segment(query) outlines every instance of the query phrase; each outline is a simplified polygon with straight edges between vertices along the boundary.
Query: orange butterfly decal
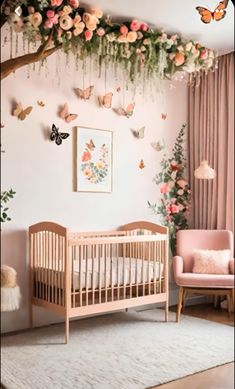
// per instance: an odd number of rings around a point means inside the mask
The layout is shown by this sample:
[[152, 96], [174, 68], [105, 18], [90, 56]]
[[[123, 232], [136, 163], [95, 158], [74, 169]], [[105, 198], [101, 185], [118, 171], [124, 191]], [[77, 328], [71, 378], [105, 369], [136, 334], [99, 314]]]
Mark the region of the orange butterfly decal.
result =
[[73, 119], [74, 120], [79, 116], [76, 114], [69, 113], [68, 105], [66, 102], [63, 106], [62, 110], [59, 113], [59, 117], [63, 119], [66, 123], [70, 123]]
[[163, 114], [162, 112], [161, 117], [163, 120], [166, 120], [167, 116], [167, 114]]
[[134, 109], [135, 105], [135, 103], [132, 103], [128, 105], [126, 109], [122, 108], [114, 109], [114, 110], [118, 115], [127, 117], [128, 118], [132, 116], [133, 114]]
[[145, 168], [145, 165], [143, 160], [142, 158], [139, 164], [139, 168], [141, 169]]
[[110, 108], [111, 108], [112, 104], [112, 100], [113, 94], [111, 91], [110, 93], [108, 93], [103, 96], [99, 96], [98, 99], [99, 103], [101, 107]]
[[45, 106], [45, 102], [41, 101], [43, 100], [38, 100], [40, 101], [37, 101], [37, 103], [40, 107], [44, 107]]
[[83, 99], [84, 100], [89, 100], [89, 99], [94, 88], [94, 86], [93, 85], [89, 86], [89, 87], [85, 89], [75, 88], [75, 92], [79, 98]]
[[27, 107], [26, 109], [23, 109], [22, 105], [20, 102], [13, 111], [13, 116], [16, 116], [18, 119], [23, 120], [27, 117], [26, 116], [30, 114], [33, 108], [32, 106]]
[[91, 151], [93, 151], [95, 147], [95, 145], [92, 139], [91, 138], [89, 143], [86, 143], [87, 148]]
[[219, 21], [225, 17], [226, 13], [225, 9], [226, 9], [228, 4], [228, 0], [222, 0], [224, 1], [220, 1], [218, 6], [215, 8], [214, 12], [212, 12], [206, 8], [200, 6], [196, 7], [196, 9], [199, 13], [201, 17], [201, 21], [206, 24], [210, 23], [211, 21], [212, 20]]

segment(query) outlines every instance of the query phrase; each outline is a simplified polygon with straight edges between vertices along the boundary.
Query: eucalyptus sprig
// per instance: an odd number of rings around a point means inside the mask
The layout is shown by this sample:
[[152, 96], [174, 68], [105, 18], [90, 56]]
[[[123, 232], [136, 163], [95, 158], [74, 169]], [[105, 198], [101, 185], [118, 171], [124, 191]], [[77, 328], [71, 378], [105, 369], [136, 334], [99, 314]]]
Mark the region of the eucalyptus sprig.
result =
[[14, 196], [16, 193], [11, 189], [8, 191], [2, 191], [1, 194], [1, 222], [6, 222], [11, 220], [11, 219], [8, 215], [8, 207], [5, 207], [5, 204], [9, 202]]

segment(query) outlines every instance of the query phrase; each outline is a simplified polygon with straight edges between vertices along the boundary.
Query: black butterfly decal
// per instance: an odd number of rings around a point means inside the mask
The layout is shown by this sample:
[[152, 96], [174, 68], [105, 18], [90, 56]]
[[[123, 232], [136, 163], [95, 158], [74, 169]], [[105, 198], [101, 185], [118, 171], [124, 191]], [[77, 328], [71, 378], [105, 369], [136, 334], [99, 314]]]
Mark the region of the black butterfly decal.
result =
[[70, 134], [57, 131], [59, 130], [55, 125], [54, 123], [52, 126], [52, 131], [50, 135], [50, 140], [52, 141], [56, 141], [54, 142], [58, 145], [61, 145], [63, 139], [64, 139], [68, 138]]

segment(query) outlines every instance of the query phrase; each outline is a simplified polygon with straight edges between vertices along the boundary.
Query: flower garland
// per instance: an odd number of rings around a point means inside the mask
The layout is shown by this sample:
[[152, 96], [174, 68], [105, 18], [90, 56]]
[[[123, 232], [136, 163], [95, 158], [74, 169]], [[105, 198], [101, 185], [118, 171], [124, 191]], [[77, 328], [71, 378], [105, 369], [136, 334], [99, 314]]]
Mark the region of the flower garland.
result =
[[161, 215], [162, 223], [169, 228], [170, 245], [172, 254], [175, 255], [176, 251], [176, 232], [181, 229], [188, 229], [187, 215], [189, 211], [191, 195], [191, 191], [188, 183], [185, 177], [185, 172], [186, 160], [184, 156], [183, 142], [184, 132], [186, 125], [183, 125], [176, 139], [175, 145], [172, 151], [174, 157], [166, 159], [165, 156], [161, 162], [162, 171], [158, 174], [156, 176], [154, 180], [156, 184], [160, 184], [160, 192], [162, 196], [160, 205], [158, 204], [151, 204], [148, 202], [149, 207], [153, 210], [154, 213]]
[[87, 143], [84, 151], [82, 156], [82, 160], [81, 169], [85, 178], [91, 182], [91, 183], [96, 184], [100, 183], [104, 180], [108, 173], [108, 165], [107, 161], [108, 149], [106, 145], [104, 143], [100, 148], [100, 153], [101, 155], [97, 163], [92, 162], [93, 152], [95, 148], [95, 143], [91, 140], [90, 139], [90, 143]]
[[201, 70], [207, 71], [216, 61], [216, 52], [190, 40], [186, 41], [176, 34], [169, 35], [162, 31], [152, 29], [149, 25], [144, 22], [136, 20], [120, 23], [114, 23], [110, 17], [104, 17], [100, 9], [92, 7], [86, 9], [79, 7], [79, 0], [24, 0], [21, 16], [16, 14], [12, 5], [12, 1], [8, 0], [3, 11], [8, 17], [8, 22], [16, 33], [23, 32], [24, 36], [31, 42], [43, 43], [50, 35], [55, 46], [61, 46], [65, 52], [71, 51], [81, 59], [94, 56], [98, 59], [99, 67], [103, 61], [121, 64], [125, 70], [130, 81], [136, 81], [140, 75], [145, 79], [151, 79], [156, 77], [162, 79], [170, 79], [178, 71], [192, 74]]

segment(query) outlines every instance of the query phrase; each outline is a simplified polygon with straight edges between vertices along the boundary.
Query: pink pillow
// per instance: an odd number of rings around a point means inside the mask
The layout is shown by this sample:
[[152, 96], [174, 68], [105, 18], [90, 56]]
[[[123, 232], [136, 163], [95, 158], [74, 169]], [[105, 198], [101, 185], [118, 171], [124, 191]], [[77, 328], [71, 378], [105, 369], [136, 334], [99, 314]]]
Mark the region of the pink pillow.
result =
[[193, 257], [194, 262], [193, 269], [193, 273], [209, 274], [229, 274], [229, 266], [230, 254], [230, 250], [201, 250], [197, 249], [199, 250], [194, 250]]

